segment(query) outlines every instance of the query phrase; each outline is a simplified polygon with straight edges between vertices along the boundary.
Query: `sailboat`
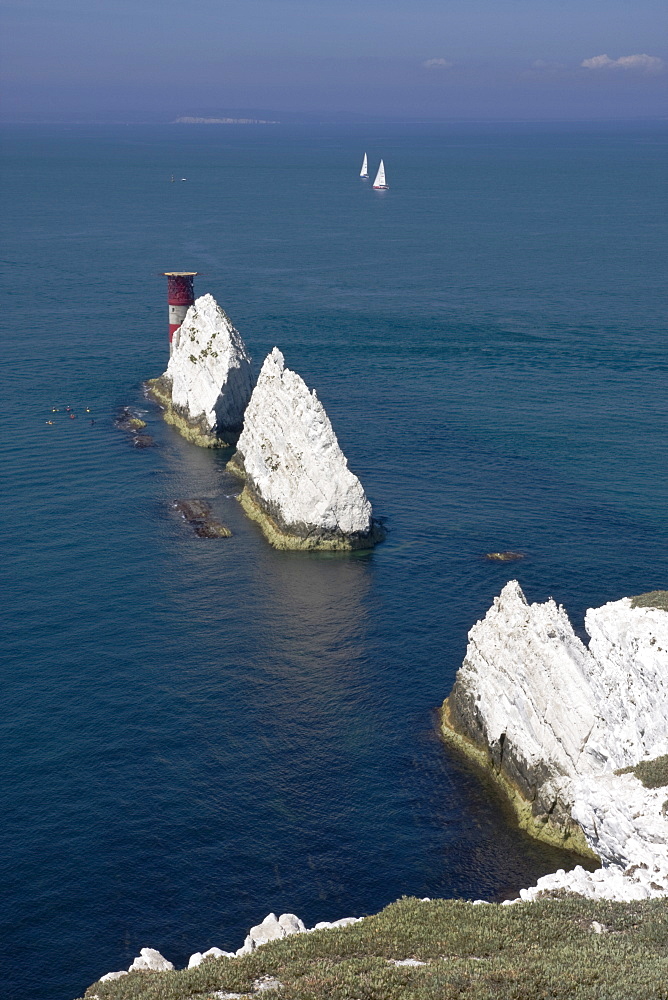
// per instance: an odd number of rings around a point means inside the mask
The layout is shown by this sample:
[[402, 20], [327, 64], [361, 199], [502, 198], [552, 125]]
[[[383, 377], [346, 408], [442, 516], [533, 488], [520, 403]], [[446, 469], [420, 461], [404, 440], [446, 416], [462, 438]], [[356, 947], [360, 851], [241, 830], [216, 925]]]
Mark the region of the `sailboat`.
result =
[[384, 163], [382, 159], [381, 159], [377, 174], [373, 184], [373, 189], [378, 190], [389, 190], [389, 186], [386, 182]]
[[369, 176], [368, 171], [368, 165], [367, 154], [365, 151], [362, 167], [360, 173], [360, 177], [363, 178], [368, 179]]

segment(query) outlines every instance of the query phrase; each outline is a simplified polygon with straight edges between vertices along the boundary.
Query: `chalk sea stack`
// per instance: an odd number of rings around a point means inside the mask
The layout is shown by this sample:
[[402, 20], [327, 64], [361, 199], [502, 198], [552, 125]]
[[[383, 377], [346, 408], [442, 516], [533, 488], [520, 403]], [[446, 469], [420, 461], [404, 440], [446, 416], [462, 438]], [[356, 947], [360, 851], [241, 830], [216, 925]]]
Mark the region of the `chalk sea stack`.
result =
[[536, 837], [598, 858], [603, 867], [591, 873], [579, 867], [543, 877], [534, 888], [521, 890], [522, 899], [531, 899], [541, 892], [561, 888], [598, 898], [633, 899], [668, 895], [668, 616], [660, 601], [625, 598], [587, 611], [585, 619], [589, 648], [575, 634], [565, 611], [552, 600], [529, 606], [517, 581], [506, 584], [483, 620], [471, 628], [466, 656], [442, 712], [444, 735], [488, 769], [509, 796], [522, 826]]
[[370, 548], [383, 538], [383, 530], [373, 519], [371, 505], [358, 478], [349, 469], [329, 419], [315, 392], [309, 389], [299, 375], [285, 367], [283, 354], [275, 347], [265, 361], [245, 414], [243, 430], [228, 468], [246, 481], [240, 499], [247, 516], [257, 521], [271, 544], [281, 549], [346, 550]]
[[167, 369], [161, 377], [146, 381], [147, 392], [163, 407], [164, 419], [175, 426], [187, 440], [204, 447], [226, 447], [235, 445], [243, 425], [243, 415], [253, 389], [251, 362], [242, 338], [224, 311], [209, 293], [198, 298], [189, 308], [183, 322], [173, 336], [171, 357]]

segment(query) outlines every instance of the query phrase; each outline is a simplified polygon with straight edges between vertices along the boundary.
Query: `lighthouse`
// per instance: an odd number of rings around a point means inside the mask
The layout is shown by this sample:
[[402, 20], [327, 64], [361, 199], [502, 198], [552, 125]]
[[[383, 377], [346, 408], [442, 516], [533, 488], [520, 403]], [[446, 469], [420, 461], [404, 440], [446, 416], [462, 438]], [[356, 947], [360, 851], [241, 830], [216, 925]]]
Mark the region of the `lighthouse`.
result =
[[198, 272], [175, 272], [162, 272], [168, 279], [169, 338], [170, 346], [170, 355], [172, 348], [172, 340], [174, 333], [182, 323], [188, 309], [194, 302], [194, 291], [193, 286], [194, 278]]

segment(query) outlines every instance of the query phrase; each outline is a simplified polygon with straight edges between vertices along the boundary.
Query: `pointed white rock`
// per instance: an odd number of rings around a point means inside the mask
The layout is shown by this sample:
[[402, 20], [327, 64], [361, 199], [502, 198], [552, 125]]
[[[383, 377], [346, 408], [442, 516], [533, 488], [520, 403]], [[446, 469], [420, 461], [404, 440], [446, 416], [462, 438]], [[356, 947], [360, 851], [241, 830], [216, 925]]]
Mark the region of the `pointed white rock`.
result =
[[325, 410], [314, 391], [310, 391], [300, 376], [286, 367], [282, 353], [275, 347], [265, 361], [245, 415], [244, 426], [230, 468], [246, 478], [246, 485], [241, 499], [247, 514], [259, 521], [270, 542], [280, 548], [312, 548], [335, 549], [369, 548], [383, 536], [372, 518], [372, 509], [359, 480], [349, 469]]
[[167, 369], [161, 378], [147, 382], [149, 391], [165, 408], [165, 418], [172, 423], [190, 440], [206, 446], [235, 442], [242, 427], [244, 413], [253, 389], [251, 361], [241, 336], [212, 295], [207, 294], [198, 298], [188, 310], [182, 324], [174, 334], [171, 355]]

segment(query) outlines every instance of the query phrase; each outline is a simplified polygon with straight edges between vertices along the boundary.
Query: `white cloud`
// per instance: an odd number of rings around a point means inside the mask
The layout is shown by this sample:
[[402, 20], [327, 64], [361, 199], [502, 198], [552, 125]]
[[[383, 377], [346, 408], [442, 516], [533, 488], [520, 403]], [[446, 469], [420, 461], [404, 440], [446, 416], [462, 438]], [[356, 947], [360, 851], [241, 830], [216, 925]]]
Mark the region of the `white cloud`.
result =
[[422, 67], [429, 69], [438, 69], [451, 68], [454, 64], [443, 58], [431, 58], [422, 63]]
[[654, 73], [662, 71], [665, 65], [662, 59], [646, 54], [635, 54], [612, 59], [605, 53], [582, 61], [581, 67], [593, 70], [612, 69], [637, 70], [648, 73]]

